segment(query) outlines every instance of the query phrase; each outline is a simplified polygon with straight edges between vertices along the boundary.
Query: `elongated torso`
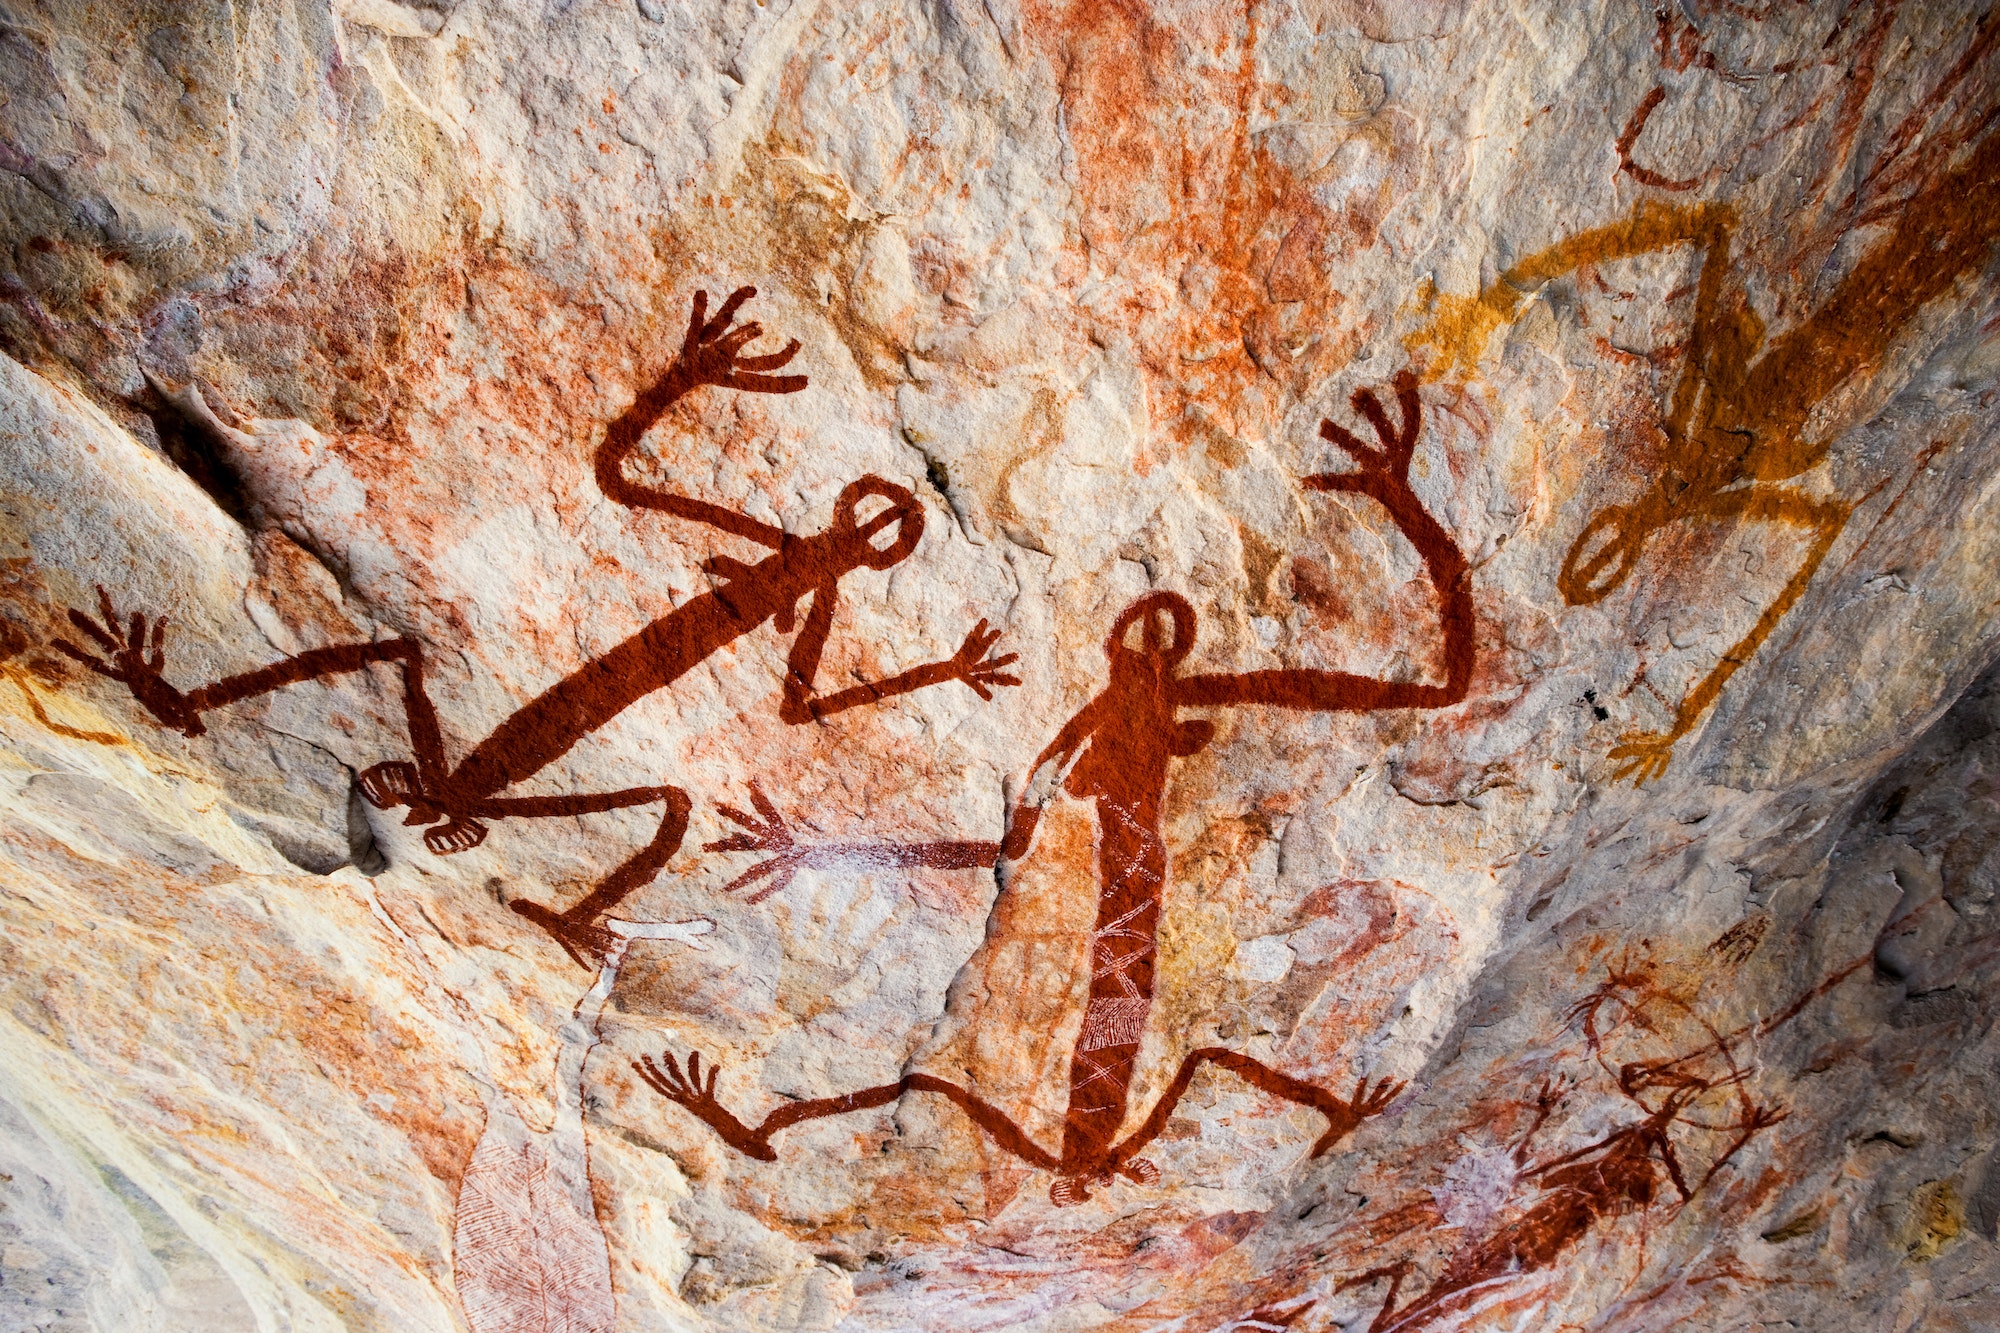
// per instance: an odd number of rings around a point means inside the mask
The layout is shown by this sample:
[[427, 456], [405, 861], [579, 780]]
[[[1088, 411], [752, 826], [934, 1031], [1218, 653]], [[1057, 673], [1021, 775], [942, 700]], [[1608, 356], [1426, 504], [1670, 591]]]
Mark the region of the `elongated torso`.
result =
[[1159, 796], [1150, 792], [1145, 799], [1130, 803], [1097, 798], [1099, 902], [1089, 953], [1091, 980], [1082, 1028], [1072, 1053], [1062, 1155], [1064, 1169], [1081, 1174], [1095, 1168], [1107, 1154], [1125, 1117], [1129, 1090], [1153, 996], [1156, 965], [1156, 940], [1166, 875], [1166, 852], [1159, 826]]
[[521, 708], [472, 751], [449, 779], [449, 797], [456, 801], [478, 801], [536, 773], [644, 697], [667, 686], [721, 648], [760, 625], [786, 605], [787, 580], [779, 577], [781, 556], [772, 556], [740, 579], [692, 599], [575, 672]]

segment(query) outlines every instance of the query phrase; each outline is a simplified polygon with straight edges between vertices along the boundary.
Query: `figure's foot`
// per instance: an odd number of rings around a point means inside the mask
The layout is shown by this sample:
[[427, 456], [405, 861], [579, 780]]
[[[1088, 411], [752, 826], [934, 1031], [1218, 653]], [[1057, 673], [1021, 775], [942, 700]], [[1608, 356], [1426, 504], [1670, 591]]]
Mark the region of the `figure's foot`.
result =
[[512, 910], [532, 921], [548, 933], [580, 967], [593, 971], [602, 967], [606, 956], [619, 946], [621, 941], [616, 933], [602, 926], [574, 920], [531, 901], [518, 899], [511, 903]]
[[1632, 733], [1620, 739], [1622, 743], [1609, 750], [1607, 758], [1620, 762], [1613, 775], [1614, 782], [1630, 779], [1635, 788], [1664, 775], [1673, 757], [1673, 746], [1680, 737], [1678, 732], [1662, 733]]
[[1317, 1108], [1329, 1119], [1328, 1127], [1312, 1148], [1310, 1156], [1316, 1158], [1328, 1151], [1363, 1121], [1384, 1112], [1403, 1091], [1407, 1084], [1384, 1078], [1371, 1090], [1368, 1078], [1359, 1079], [1352, 1096], [1345, 1101], [1334, 1099], [1331, 1105], [1320, 1103]]
[[374, 765], [360, 772], [357, 782], [363, 796], [374, 809], [385, 810], [409, 804], [423, 795], [416, 764], [405, 761], [389, 761]]
[[1147, 1158], [1135, 1158], [1119, 1166], [1119, 1173], [1135, 1183], [1149, 1186], [1157, 1184], [1161, 1174], [1158, 1167]]
[[[423, 837], [426, 847], [436, 855], [448, 855], [463, 852], [479, 846], [485, 839], [488, 829], [478, 821], [453, 815], [446, 815], [444, 823], [425, 830]], [[419, 810], [414, 809], [408, 822], [421, 822]]]
[[1068, 1207], [1080, 1205], [1091, 1197], [1084, 1178], [1075, 1176], [1059, 1176], [1050, 1186], [1049, 1197], [1052, 1204], [1057, 1207]]

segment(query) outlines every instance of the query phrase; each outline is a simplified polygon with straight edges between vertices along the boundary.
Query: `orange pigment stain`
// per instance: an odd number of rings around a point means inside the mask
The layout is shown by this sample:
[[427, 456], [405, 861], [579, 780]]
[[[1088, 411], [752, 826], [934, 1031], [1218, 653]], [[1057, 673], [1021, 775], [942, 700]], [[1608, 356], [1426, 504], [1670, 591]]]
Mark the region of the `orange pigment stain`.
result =
[[1075, 169], [1079, 245], [1090, 267], [1123, 280], [1124, 295], [1097, 312], [1124, 325], [1146, 374], [1152, 420], [1183, 450], [1216, 429], [1241, 438], [1267, 438], [1291, 403], [1315, 390], [1351, 353], [1361, 334], [1339, 325], [1342, 298], [1324, 275], [1331, 247], [1373, 244], [1373, 222], [1333, 212], [1314, 200], [1310, 184], [1279, 164], [1250, 131], [1260, 107], [1283, 91], [1257, 77], [1258, 5], [1216, 9], [1178, 27], [1135, 0], [1029, 6], [1023, 27], [1057, 77]]

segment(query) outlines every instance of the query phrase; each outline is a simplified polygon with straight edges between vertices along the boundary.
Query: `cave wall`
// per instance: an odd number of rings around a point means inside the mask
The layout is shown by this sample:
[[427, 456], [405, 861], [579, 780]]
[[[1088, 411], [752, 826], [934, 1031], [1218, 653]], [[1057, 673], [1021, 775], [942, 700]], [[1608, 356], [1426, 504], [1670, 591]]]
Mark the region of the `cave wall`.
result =
[[52, 1330], [981, 1330], [1993, 1328], [2000, 1219], [1991, 980], [2000, 961], [1999, 431], [2000, 21], [1952, 3], [1046, 2], [1027, 0], [4, 2], [0, 30], [0, 1326]]

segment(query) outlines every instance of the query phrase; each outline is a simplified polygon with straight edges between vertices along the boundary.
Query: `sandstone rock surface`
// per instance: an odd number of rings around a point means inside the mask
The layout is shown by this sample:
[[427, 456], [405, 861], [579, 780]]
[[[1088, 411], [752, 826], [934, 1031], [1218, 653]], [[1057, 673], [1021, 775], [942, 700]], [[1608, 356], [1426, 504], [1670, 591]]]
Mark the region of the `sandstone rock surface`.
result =
[[928, 1330], [1989, 1329], [2000, 1325], [2000, 673], [2000, 19], [1940, 0], [1792, 4], [1395, 0], [332, 0], [6, 0], [0, 33], [0, 1328], [46, 1330]]

